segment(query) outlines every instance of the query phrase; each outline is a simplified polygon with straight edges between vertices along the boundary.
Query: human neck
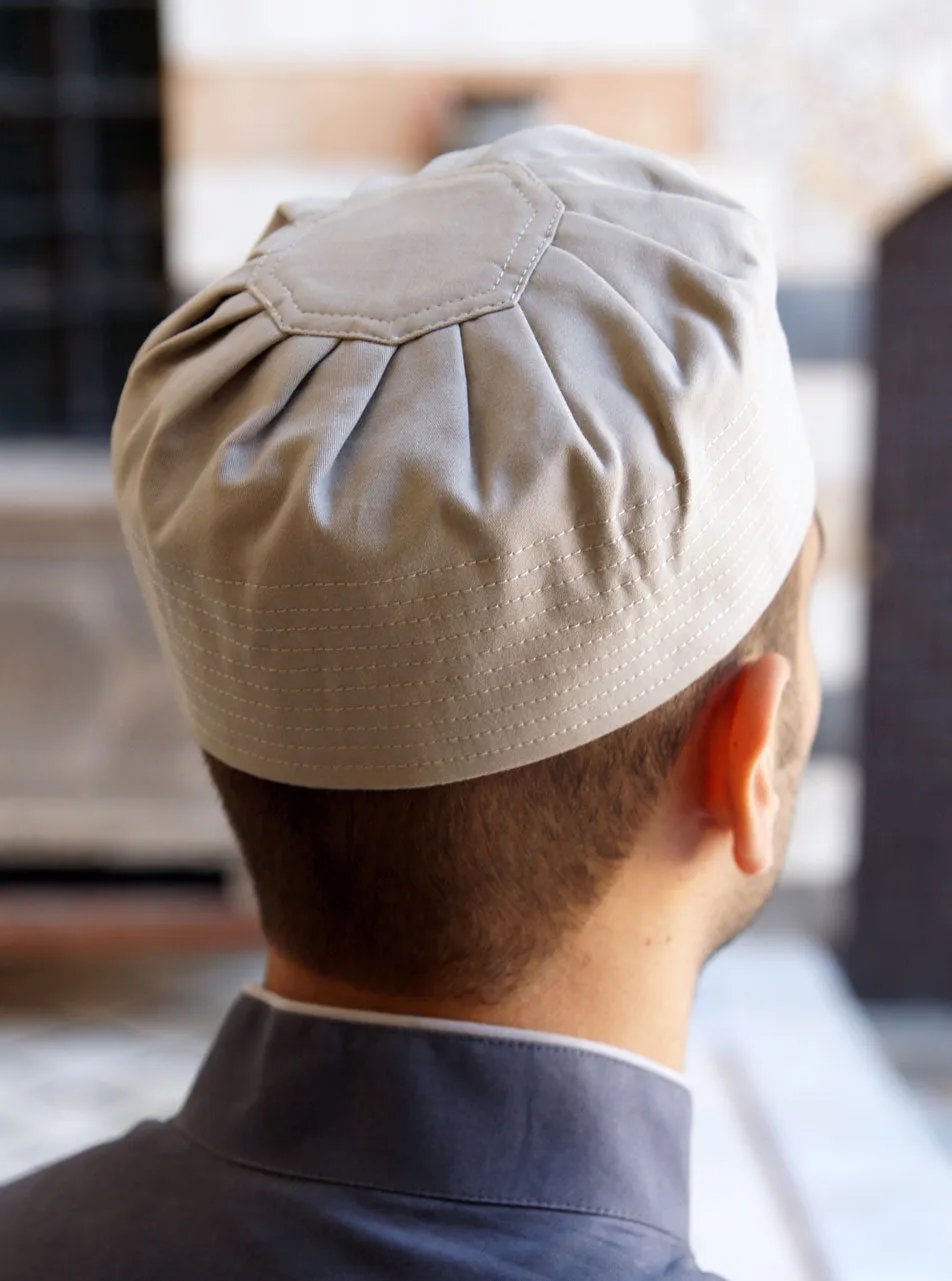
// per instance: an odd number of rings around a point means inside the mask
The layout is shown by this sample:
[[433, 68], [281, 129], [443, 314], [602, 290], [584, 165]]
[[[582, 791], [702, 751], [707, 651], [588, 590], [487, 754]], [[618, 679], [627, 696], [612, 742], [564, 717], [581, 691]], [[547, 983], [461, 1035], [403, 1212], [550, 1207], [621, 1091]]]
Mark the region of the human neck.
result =
[[499, 1002], [488, 1004], [475, 1001], [392, 996], [325, 978], [270, 950], [264, 987], [291, 1000], [339, 1008], [478, 1022], [572, 1036], [622, 1048], [679, 1071], [683, 1069], [690, 1016], [699, 967], [689, 934], [672, 913], [653, 912], [650, 927], [618, 913], [611, 895], [554, 958], [539, 968], [533, 977]]

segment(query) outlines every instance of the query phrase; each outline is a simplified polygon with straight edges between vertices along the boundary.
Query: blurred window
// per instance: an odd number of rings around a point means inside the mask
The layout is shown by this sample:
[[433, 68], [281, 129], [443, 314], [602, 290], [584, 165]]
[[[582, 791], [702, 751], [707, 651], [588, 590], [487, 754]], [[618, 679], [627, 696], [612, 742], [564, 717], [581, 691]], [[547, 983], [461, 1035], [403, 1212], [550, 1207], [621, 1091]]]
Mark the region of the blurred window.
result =
[[88, 0], [85, 5], [0, 0], [0, 436], [106, 437], [130, 357], [167, 308], [162, 230], [162, 143], [158, 92], [159, 44], [156, 0]]

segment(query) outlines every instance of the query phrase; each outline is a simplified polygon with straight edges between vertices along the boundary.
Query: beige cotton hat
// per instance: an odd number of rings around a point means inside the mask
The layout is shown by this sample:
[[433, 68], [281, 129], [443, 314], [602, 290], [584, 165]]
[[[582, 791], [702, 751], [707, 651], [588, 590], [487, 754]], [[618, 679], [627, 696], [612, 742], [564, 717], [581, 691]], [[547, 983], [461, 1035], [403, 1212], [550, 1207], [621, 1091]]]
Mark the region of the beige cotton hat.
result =
[[444, 155], [411, 177], [373, 181], [339, 204], [304, 201], [282, 208], [244, 266], [195, 297], [155, 331], [133, 362], [112, 437], [122, 527], [198, 743], [229, 765], [265, 778], [313, 787], [391, 789], [451, 782], [516, 767], [574, 748], [637, 719], [689, 685], [731, 651], [774, 597], [797, 557], [812, 519], [815, 483], [775, 303], [776, 274], [762, 229], [752, 215], [677, 162], [573, 128], [540, 126], [473, 150]]

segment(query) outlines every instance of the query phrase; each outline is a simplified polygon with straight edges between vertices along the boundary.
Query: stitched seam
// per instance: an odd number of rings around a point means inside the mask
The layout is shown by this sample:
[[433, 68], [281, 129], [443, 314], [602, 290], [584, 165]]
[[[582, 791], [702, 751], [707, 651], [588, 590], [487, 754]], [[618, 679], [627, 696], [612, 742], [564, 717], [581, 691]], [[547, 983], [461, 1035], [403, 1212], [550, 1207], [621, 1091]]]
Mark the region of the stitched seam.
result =
[[[593, 696], [547, 714], [506, 725], [502, 732], [516, 731], [581, 710], [608, 697], [627, 685], [642, 678], [705, 634], [731, 611], [722, 611], [685, 641], [634, 674]], [[276, 747], [301, 755], [312, 755], [330, 752], [380, 751], [381, 743], [350, 744], [293, 745], [281, 739], [266, 738], [225, 727], [225, 733], [253, 742]], [[636, 653], [614, 668], [577, 685], [558, 691], [560, 697], [599, 682], [629, 668], [641, 658], [654, 651], [655, 645]], [[441, 745], [473, 741], [479, 738], [500, 733], [498, 726], [467, 734], [439, 737]], [[474, 718], [465, 716], [428, 722], [416, 722], [405, 727], [413, 730]], [[762, 562], [752, 580], [742, 594], [734, 599], [739, 604], [751, 593], [768, 562]], [[416, 741], [384, 744], [387, 751], [398, 751], [420, 746]], [[665, 637], [666, 641], [694, 623], [697, 616], [691, 615]], [[252, 719], [211, 705], [214, 712], [234, 720], [248, 720]], [[551, 703], [553, 694], [538, 697], [516, 707], [542, 702]], [[353, 732], [379, 732], [379, 726], [348, 727]], [[725, 591], [715, 595], [712, 603], [722, 600], [729, 594]], [[330, 726], [323, 732], [340, 732], [344, 727]], [[499, 716], [499, 708], [482, 714]], [[197, 701], [209, 705], [209, 701], [198, 695]], [[658, 687], [654, 684], [646, 693]], [[256, 722], [267, 726], [270, 722]], [[188, 700], [194, 701], [191, 692]], [[304, 732], [296, 728], [295, 733]]]
[[[313, 666], [275, 668], [222, 654], [213, 654], [204, 646], [187, 637], [182, 629], [177, 627], [169, 616], [164, 616], [165, 627], [173, 641], [183, 644], [205, 657], [214, 657], [217, 663], [285, 676], [303, 672], [313, 674]], [[328, 674], [386, 670], [405, 670], [418, 667], [430, 667], [453, 660], [454, 654], [444, 658], [433, 656], [424, 659], [393, 663], [345, 664], [322, 668]], [[628, 630], [649, 615], [643, 615], [608, 633], [603, 633], [582, 643], [548, 651], [542, 657], [549, 658], [590, 648], [592, 644], [601, 643]], [[519, 659], [486, 669], [481, 674], [486, 676], [539, 661], [531, 657]], [[546, 639], [550, 641], [558, 636], [592, 626], [592, 619], [586, 619], [549, 632]], [[626, 613], [633, 607], [631, 602], [600, 616], [599, 624]], [[414, 687], [443, 683], [460, 678], [450, 675], [426, 681], [414, 681], [403, 683]], [[524, 638], [495, 647], [494, 655], [526, 644], [528, 639]], [[309, 690], [297, 687], [286, 692], [291, 695]], [[711, 550], [721, 541], [722, 533], [715, 541]], [[223, 677], [236, 680], [225, 672], [220, 672]], [[356, 691], [366, 686], [346, 687]], [[364, 651], [372, 647], [353, 647]]]
[[682, 1239], [664, 1228], [651, 1224], [619, 1211], [573, 1203], [546, 1202], [541, 1200], [469, 1193], [441, 1193], [432, 1191], [408, 1189], [314, 1173], [307, 1173], [269, 1164], [223, 1152], [193, 1132], [180, 1114], [165, 1122], [173, 1127], [187, 1140], [216, 1158], [234, 1165], [284, 1177], [392, 1195], [454, 1203], [486, 1204], [521, 1209], [537, 1209], [542, 1211], [595, 1215], [631, 1223], [683, 1245]]
[[[369, 602], [365, 605], [339, 606], [253, 607], [221, 599], [210, 601], [214, 606], [259, 617], [298, 614], [362, 614], [372, 609], [390, 610], [403, 605], [422, 606], [432, 602], [486, 591], [531, 577], [555, 565], [617, 545], [637, 534], [646, 533], [679, 510], [680, 503], [667, 508], [649, 523], [627, 529], [619, 536], [572, 551], [505, 579], [472, 585], [468, 587], [411, 597], [398, 601]], [[167, 593], [182, 604], [214, 618], [220, 617], [191, 604], [182, 597], [191, 595], [209, 603], [208, 593], [164, 575], [161, 581]], [[251, 625], [257, 631], [290, 631], [329, 630], [323, 627], [307, 628], [258, 628]], [[561, 581], [562, 586], [590, 575], [592, 571]], [[634, 557], [628, 557], [603, 568], [608, 569], [616, 568]], [[479, 610], [439, 616], [442, 618], [461, 617]], [[657, 548], [660, 543], [641, 550], [637, 555], [643, 555]], [[518, 596], [515, 600], [527, 600], [528, 596]], [[249, 626], [238, 623], [229, 623], [236, 627]], [[481, 608], [500, 608], [504, 605], [495, 605]], [[398, 625], [392, 620], [384, 620], [390, 625]], [[380, 623], [366, 625], [377, 628]]]
[[[179, 596], [170, 581], [158, 578], [145, 566], [167, 601], [175, 605], [183, 618], [201, 631], [199, 624], [192, 622], [192, 616], [197, 615], [225, 625], [230, 629], [251, 632], [256, 636], [313, 633], [378, 631], [382, 622], [322, 624], [273, 627], [231, 620]], [[438, 621], [442, 623], [510, 609], [514, 606], [551, 592], [555, 586], [561, 589], [593, 577], [596, 571], [585, 569], [580, 573], [554, 584], [547, 583], [530, 591], [503, 600], [437, 616]], [[599, 591], [548, 607], [526, 616], [518, 624], [557, 610], [571, 607], [597, 597], [633, 587], [658, 573], [683, 553], [674, 552], [647, 573], [636, 575], [605, 591]], [[661, 539], [603, 567], [602, 572], [616, 572], [629, 563], [656, 552], [668, 542], [668, 538]], [[654, 521], [638, 529], [630, 530], [622, 537], [611, 541], [615, 544], [622, 543], [635, 533], [646, 532], [679, 510], [674, 507], [663, 513]], [[383, 620], [388, 627], [416, 627], [422, 622], [432, 622], [432, 615], [421, 618]], [[722, 477], [725, 482], [756, 447], [754, 441]], [[502, 623], [472, 632], [453, 633], [453, 635], [476, 635], [488, 630], [498, 631], [504, 627], [518, 625]], [[579, 554], [571, 553], [548, 564], [545, 568]], [[426, 601], [412, 599], [398, 604], [415, 606]], [[531, 570], [508, 581], [512, 582], [540, 571]], [[227, 640], [236, 645], [247, 644], [230, 636]], [[750, 471], [743, 478], [743, 483], [749, 481], [754, 472]], [[362, 612], [359, 607], [348, 607], [348, 612]], [[398, 648], [403, 642], [391, 642], [388, 647]], [[710, 523], [698, 533], [705, 533]]]
[[[407, 313], [384, 317], [351, 311], [323, 311], [309, 310], [301, 306], [289, 285], [274, 274], [273, 280], [292, 302], [301, 316], [310, 317], [318, 321], [323, 317], [331, 317], [343, 319], [364, 320], [384, 325], [391, 325], [403, 320], [414, 318], [458, 302], [463, 302], [472, 306], [482, 306], [490, 301], [501, 277], [490, 287], [481, 291], [452, 298]], [[512, 251], [517, 247], [536, 214], [535, 210], [529, 220], [520, 231]], [[465, 313], [448, 317], [436, 323], [441, 327], [461, 319]], [[300, 332], [313, 334], [313, 329], [301, 327]], [[256, 283], [254, 289], [259, 293], [264, 293]], [[432, 324], [426, 324], [426, 329], [433, 328]]]
[[552, 216], [534, 252], [516, 283], [508, 301], [514, 303], [525, 280], [541, 256], [556, 223], [564, 210], [564, 204], [556, 197], [556, 206]]
[[[735, 547], [747, 537], [755, 520], [748, 523], [743, 532], [714, 560], [701, 571], [639, 617], [632, 619], [613, 634], [618, 634], [640, 624], [669, 606], [672, 600], [701, 578], [705, 577], [732, 552]], [[468, 693], [469, 698], [486, 694], [494, 695], [516, 687], [554, 679], [570, 672], [579, 672], [597, 662], [603, 662], [627, 650], [631, 642], [626, 642], [613, 650], [598, 654], [597, 658], [515, 682]], [[188, 680], [202, 685], [220, 696], [245, 705], [267, 707], [279, 712], [296, 711], [327, 711], [326, 703], [302, 707], [298, 704], [290, 708], [279, 703], [245, 699], [220, 688], [189, 673]], [[398, 704], [389, 703], [349, 706], [342, 710], [349, 712], [378, 710], [393, 711], [422, 706], [460, 701], [459, 696], [448, 695], [441, 698]], [[654, 642], [618, 666], [568, 688], [563, 693], [568, 694], [610, 677], [656, 649]], [[188, 697], [215, 709], [220, 715], [265, 727], [272, 727], [274, 722], [230, 712], [206, 697], [196, 694], [190, 685]], [[467, 714], [411, 724], [415, 729], [499, 715], [496, 707]], [[375, 727], [334, 725], [322, 727], [288, 727], [294, 734], [308, 734], [344, 731], [363, 732]], [[551, 693], [505, 706], [508, 713], [522, 707], [551, 699]], [[643, 640], [664, 624], [663, 616], [645, 631], [639, 630], [636, 641]], [[667, 642], [695, 620], [692, 615], [664, 637]], [[710, 580], [712, 585], [719, 582], [730, 574], [728, 569]], [[541, 656], [539, 662], [555, 655], [553, 651]], [[646, 674], [661, 662], [663, 658], [644, 670]], [[763, 483], [754, 498], [758, 497], [765, 485]], [[294, 696], [299, 691], [286, 691]], [[339, 689], [335, 687], [332, 692], [339, 693]], [[754, 499], [748, 501], [748, 508]]]
[[[221, 578], [199, 572], [185, 565], [157, 555], [143, 545], [135, 531], [129, 531], [130, 537], [154, 565], [177, 570], [189, 574], [193, 579], [228, 586], [248, 587], [260, 591], [299, 590], [314, 588], [363, 588], [410, 581], [437, 573], [445, 573], [508, 560], [582, 529], [602, 527], [634, 511], [641, 510], [682, 487], [682, 482], [678, 481], [648, 498], [621, 509], [610, 518], [600, 518], [576, 524], [510, 551], [493, 556], [464, 561], [405, 574], [359, 581], [333, 580], [275, 584], [258, 584], [236, 579]], [[751, 397], [731, 420], [722, 427], [710, 441], [709, 448], [715, 444], [753, 407], [755, 397]], [[538, 568], [542, 568], [548, 562], [542, 562]]]
[[[221, 599], [209, 602], [220, 608], [259, 617], [264, 615], [365, 613], [369, 609], [392, 609], [399, 605], [419, 605], [485, 591], [517, 582], [570, 560], [623, 543], [634, 535], [647, 532], [680, 509], [680, 502], [675, 502], [648, 523], [623, 530], [619, 535], [552, 558], [509, 577], [460, 588], [411, 597], [401, 601], [376, 602], [365, 605], [337, 606], [253, 607]], [[164, 574], [163, 591], [172, 598], [200, 613], [204, 611], [182, 599], [176, 594], [191, 595], [207, 602], [207, 592]], [[749, 435], [758, 422], [759, 415], [755, 415], [736, 436], [731, 444], [716, 457], [709, 460], [710, 469], [718, 468]], [[152, 556], [137, 536], [132, 535], [142, 556], [161, 568], [162, 562]], [[650, 501], [656, 501], [682, 486], [680, 482], [662, 491]], [[651, 547], [641, 549], [637, 555], [648, 554], [662, 544], [657, 542]], [[261, 631], [310, 630], [305, 628], [272, 629], [254, 628]], [[630, 509], [625, 509], [602, 523], [607, 524]], [[562, 583], [571, 583], [588, 574], [581, 574]], [[441, 615], [446, 619], [465, 615]], [[625, 560], [605, 568], [616, 568]], [[741, 457], [746, 457], [751, 451], [750, 446]], [[207, 617], [220, 617], [209, 613]], [[380, 624], [367, 624], [375, 628]]]
[[[448, 764], [456, 766], [478, 759], [508, 754], [526, 747], [560, 738], [603, 720], [628, 705], [623, 701], [596, 715], [546, 734], [478, 752], [406, 763], [366, 764], [347, 763], [338, 767], [352, 773], [404, 772]], [[716, 647], [730, 630], [729, 626], [722, 630], [704, 649], [697, 651], [689, 661], [672, 670], [665, 678], [639, 692], [639, 697], [643, 698], [670, 681]], [[229, 738], [228, 751], [252, 761], [301, 767], [302, 761], [248, 751], [237, 746]], [[215, 725], [207, 725], [192, 708], [192, 720], [203, 730], [208, 730], [213, 736], [217, 731]], [[522, 726], [504, 726], [499, 732], [503, 734]], [[529, 724], [539, 723], [532, 720]]]
[[[598, 590], [570, 601], [543, 607], [530, 615], [469, 630], [447, 633], [443, 635], [365, 645], [270, 646], [268, 652], [284, 654], [307, 653], [377, 652], [385, 650], [433, 647], [443, 643], [469, 639], [488, 634], [496, 635], [556, 612], [577, 607], [640, 584], [651, 575], [636, 575], [621, 584], [603, 591]], [[153, 587], [160, 596], [164, 616], [171, 632], [182, 635], [182, 621], [195, 633], [210, 635], [241, 649], [258, 650], [263, 647], [253, 640], [240, 640], [232, 636], [223, 637], [220, 629], [206, 627], [172, 608], [180, 609], [182, 603], [166, 591], [164, 583], [153, 577]], [[718, 520], [720, 513], [716, 508], [705, 524], [696, 531], [691, 541], [680, 551], [674, 552], [658, 565], [653, 572], [657, 573], [675, 560], [687, 554]], [[297, 629], [261, 629], [262, 633], [269, 631], [348, 632], [359, 630], [380, 630], [381, 624], [337, 624]], [[506, 608], [524, 598], [518, 596], [515, 601], [464, 612], [460, 616], [493, 608]], [[752, 470], [744, 475], [741, 490], [756, 473]], [[728, 534], [740, 518], [736, 513], [734, 519], [722, 533]], [[552, 588], [540, 588], [525, 596], [535, 596]], [[417, 625], [430, 621], [424, 618], [405, 625]], [[648, 550], [655, 550], [664, 543], [660, 542]], [[245, 624], [244, 628], [256, 631], [253, 626]], [[173, 627], [172, 618], [179, 620]]]
[[[459, 302], [473, 303], [492, 294], [501, 282], [512, 257], [533, 221], [541, 212], [523, 192], [509, 175], [497, 169], [489, 170], [505, 179], [530, 210], [529, 218], [517, 234], [503, 265], [491, 286], [476, 292], [444, 299], [439, 302], [405, 313], [389, 316], [380, 316], [352, 311], [318, 310], [308, 309], [301, 304], [290, 286], [278, 273], [280, 262], [298, 243], [297, 239], [276, 255], [271, 264], [271, 278], [291, 301], [301, 317], [344, 317], [387, 324], [410, 319]], [[266, 257], [250, 283], [259, 291], [258, 279], [264, 275]], [[544, 234], [542, 245], [554, 222], [554, 217]], [[449, 176], [444, 179], [434, 179], [434, 183], [451, 181]], [[533, 262], [541, 251], [541, 247], [533, 257]], [[512, 298], [518, 293], [518, 284]], [[526, 272], [520, 278], [520, 284]], [[451, 323], [453, 318], [445, 323]]]
[[[432, 637], [407, 640], [386, 640], [378, 644], [364, 644], [360, 646], [290, 646], [268, 647], [273, 653], [345, 653], [353, 651], [431, 647], [446, 641], [476, 637], [490, 633], [494, 635], [513, 628], [520, 628], [535, 619], [634, 587], [689, 552], [716, 522], [720, 512], [715, 510], [682, 550], [674, 552], [647, 574], [638, 574], [613, 587], [575, 597], [573, 601], [560, 602], [514, 620]], [[261, 649], [256, 640], [241, 640], [231, 635], [223, 637], [221, 628], [207, 628], [193, 619], [194, 613], [234, 628], [240, 628], [256, 635], [271, 633], [316, 632], [321, 633], [379, 631], [382, 625], [365, 623], [313, 625], [302, 628], [255, 628], [254, 624], [233, 623], [176, 596], [170, 587], [145, 564], [144, 568], [161, 600], [164, 615], [169, 622], [175, 617], [196, 633], [213, 636], [242, 649]], [[547, 585], [507, 601], [460, 611], [453, 615], [439, 615], [438, 620], [443, 621], [503, 608], [553, 590]], [[634, 554], [606, 568], [614, 570], [638, 558]], [[412, 626], [433, 621], [425, 617], [393, 625]], [[665, 538], [643, 550], [646, 554], [664, 546]], [[744, 475], [739, 491], [749, 482], [755, 473], [754, 468]], [[745, 452], [725, 475], [725, 480], [746, 457]], [[739, 516], [735, 513], [734, 520], [723, 530], [725, 534], [734, 528]], [[567, 581], [573, 583], [592, 575], [580, 574]], [[180, 635], [183, 629], [178, 625], [175, 629]]]
[[[549, 658], [580, 651], [620, 635], [650, 616], [647, 612], [606, 633], [600, 633], [577, 645], [564, 646], [535, 657], [522, 658], [485, 669], [479, 674], [484, 677]], [[313, 674], [314, 666], [274, 668], [214, 653], [188, 637], [165, 618], [166, 629], [174, 644], [182, 644], [206, 658], [212, 657], [219, 663], [285, 676], [303, 672]], [[426, 659], [393, 663], [340, 665], [322, 668], [328, 674], [430, 667], [453, 660], [455, 654], [444, 658], [433, 656]], [[362, 685], [339, 687], [335, 692], [370, 690], [385, 688], [415, 688], [459, 680], [459, 676], [449, 675], [428, 680], [416, 680], [388, 685]], [[548, 633], [547, 640], [584, 628], [591, 628], [594, 620], [586, 619]], [[598, 624], [628, 613], [633, 603], [628, 604], [598, 617]], [[295, 686], [282, 692], [292, 697], [301, 692], [326, 692], [326, 686], [308, 687]], [[270, 689], [272, 685], [263, 685], [241, 680], [223, 671], [219, 673], [223, 678], [262, 689]], [[497, 647], [494, 654], [526, 644], [525, 638]], [[576, 666], [587, 666], [588, 662]]]
[[387, 334], [375, 334], [360, 326], [348, 328], [319, 324], [308, 326], [295, 326], [278, 317], [269, 301], [254, 287], [249, 287], [249, 292], [265, 306], [269, 318], [282, 335], [298, 335], [312, 338], [327, 337], [366, 342], [394, 347], [441, 329], [505, 309], [513, 305], [510, 301], [495, 302], [491, 299], [477, 303], [467, 310], [434, 320], [416, 329], [400, 333], [397, 338]]

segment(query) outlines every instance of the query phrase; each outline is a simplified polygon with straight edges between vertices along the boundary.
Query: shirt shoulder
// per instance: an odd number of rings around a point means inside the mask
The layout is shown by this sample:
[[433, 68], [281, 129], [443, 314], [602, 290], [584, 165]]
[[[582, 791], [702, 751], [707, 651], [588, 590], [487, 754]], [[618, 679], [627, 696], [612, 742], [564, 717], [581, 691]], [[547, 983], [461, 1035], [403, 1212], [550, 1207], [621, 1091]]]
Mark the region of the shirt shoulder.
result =
[[698, 1269], [684, 1243], [652, 1228], [618, 1218], [525, 1207], [448, 1201], [284, 1176], [220, 1159], [192, 1141], [174, 1122], [144, 1122], [124, 1136], [37, 1171], [0, 1189], [0, 1273], [5, 1281], [45, 1281], [51, 1277], [69, 1277], [71, 1281], [173, 1281], [200, 1276], [205, 1281], [234, 1281], [266, 1275], [297, 1281], [325, 1281], [343, 1275], [366, 1281], [413, 1275], [417, 1281], [443, 1281], [447, 1275], [475, 1275], [487, 1281], [689, 1281], [723, 1281]]
[[5, 1281], [34, 1281], [38, 1278], [70, 1276], [71, 1281], [129, 1281], [160, 1275], [159, 1260], [145, 1267], [129, 1266], [136, 1256], [146, 1257], [146, 1250], [162, 1249], [162, 1238], [179, 1222], [185, 1229], [193, 1208], [195, 1152], [171, 1124], [147, 1120], [122, 1136], [35, 1171], [0, 1188], [0, 1269]]

